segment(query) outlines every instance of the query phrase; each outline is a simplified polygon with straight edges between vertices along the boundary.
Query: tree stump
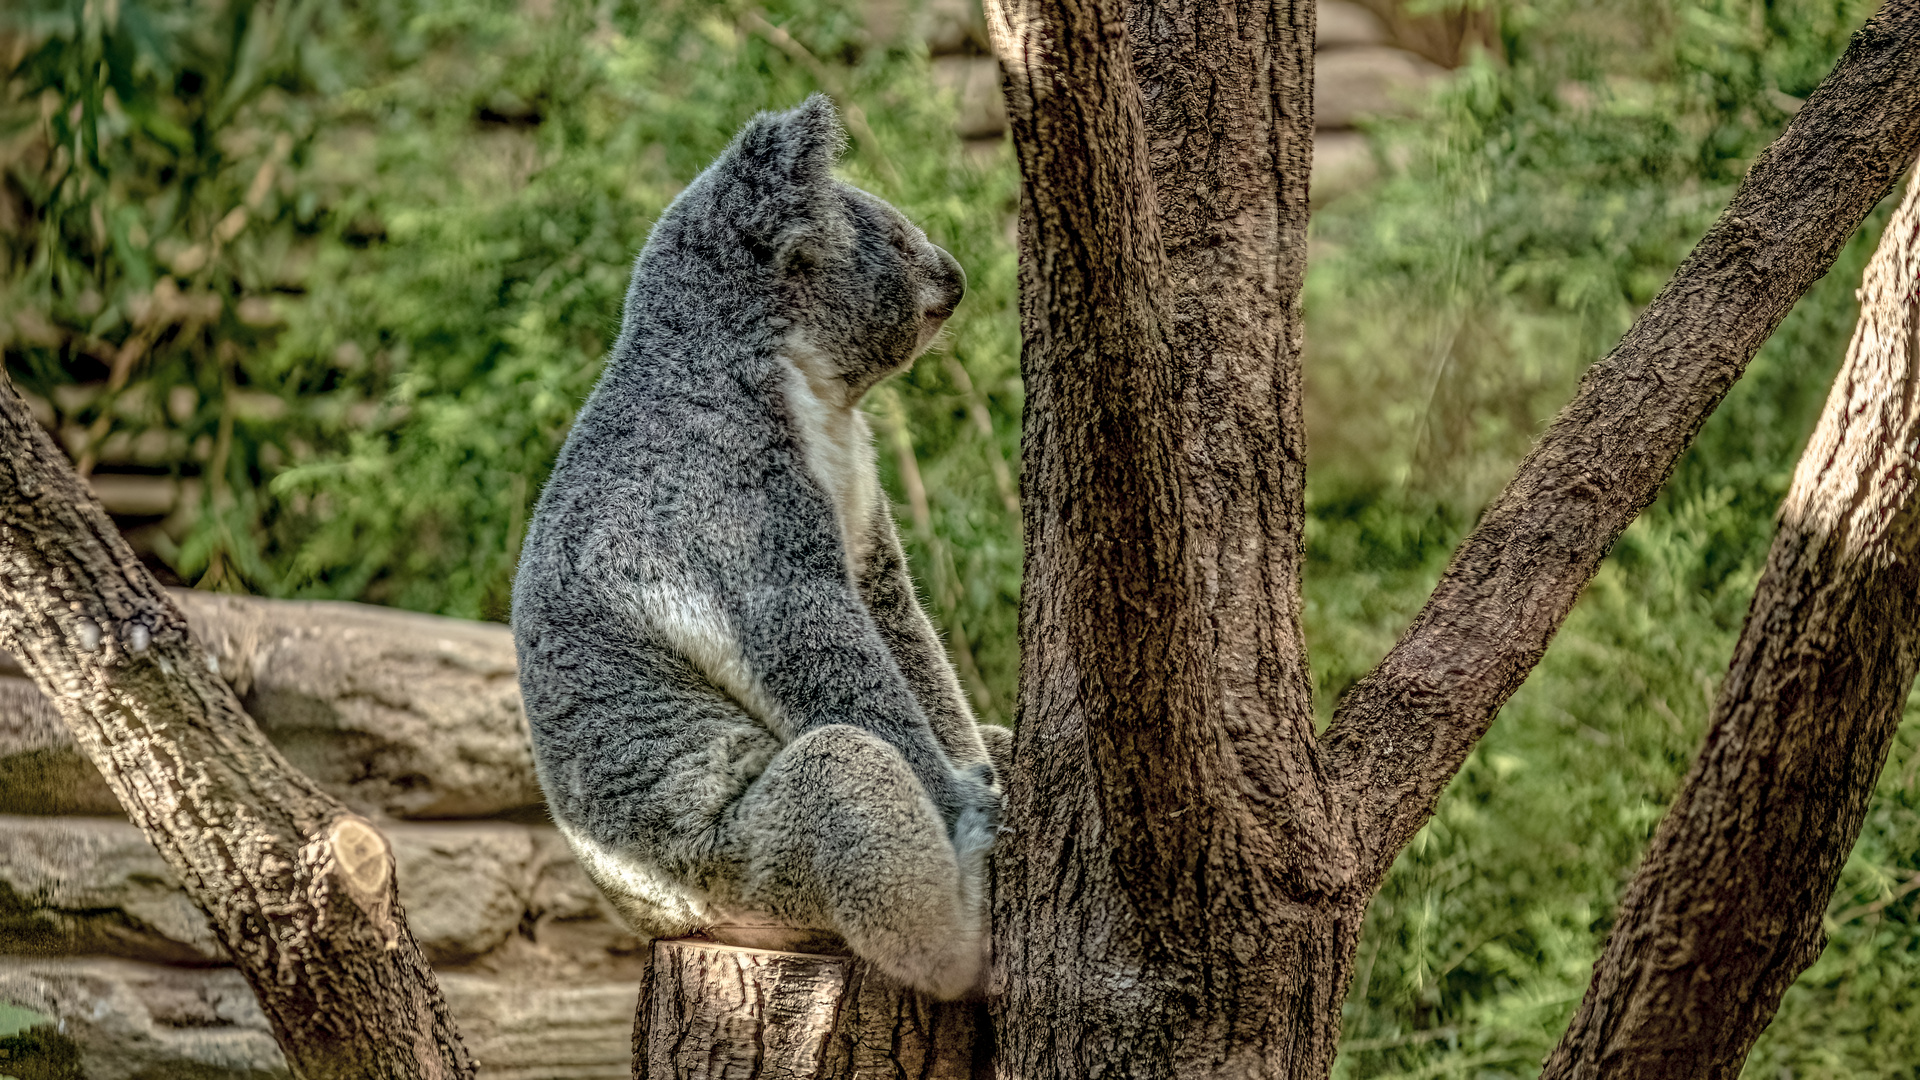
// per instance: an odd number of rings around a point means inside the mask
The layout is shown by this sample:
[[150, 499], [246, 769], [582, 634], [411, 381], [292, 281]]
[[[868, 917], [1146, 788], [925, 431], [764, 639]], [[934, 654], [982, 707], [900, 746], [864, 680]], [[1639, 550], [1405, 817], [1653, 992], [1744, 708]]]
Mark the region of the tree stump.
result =
[[990, 1045], [983, 1002], [939, 1002], [898, 986], [826, 938], [802, 944], [835, 951], [805, 952], [751, 947], [692, 938], [655, 940], [636, 1015], [634, 1070], [635, 1080], [704, 1080], [708, 1078], [788, 1080], [970, 1080], [987, 1077]]

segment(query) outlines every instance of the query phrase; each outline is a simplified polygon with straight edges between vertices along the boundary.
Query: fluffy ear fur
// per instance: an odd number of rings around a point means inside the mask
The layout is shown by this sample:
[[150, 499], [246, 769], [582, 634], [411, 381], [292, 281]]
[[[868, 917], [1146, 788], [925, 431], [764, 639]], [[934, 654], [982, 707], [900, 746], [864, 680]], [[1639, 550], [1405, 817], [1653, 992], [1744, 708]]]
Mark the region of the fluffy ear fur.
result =
[[813, 239], [824, 241], [834, 219], [831, 168], [847, 141], [832, 100], [824, 94], [815, 93], [793, 109], [759, 114], [749, 121], [714, 165], [716, 209], [744, 235], [757, 256], [765, 260], [784, 256]]

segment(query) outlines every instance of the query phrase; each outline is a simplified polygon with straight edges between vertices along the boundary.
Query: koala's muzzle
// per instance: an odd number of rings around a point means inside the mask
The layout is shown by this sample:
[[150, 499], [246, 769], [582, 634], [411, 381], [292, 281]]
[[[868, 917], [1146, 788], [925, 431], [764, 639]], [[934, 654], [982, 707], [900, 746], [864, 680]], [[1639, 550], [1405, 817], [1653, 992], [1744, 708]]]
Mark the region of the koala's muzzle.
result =
[[928, 297], [923, 314], [929, 319], [943, 321], [952, 315], [966, 291], [965, 273], [956, 260], [942, 248], [929, 244], [935, 262], [928, 272], [928, 283], [924, 293]]
[[965, 274], [959, 264], [947, 251], [931, 243], [923, 241], [924, 252], [918, 263], [919, 289], [921, 314], [919, 330], [914, 347], [914, 355], [921, 353], [931, 344], [946, 320], [952, 315], [965, 292]]

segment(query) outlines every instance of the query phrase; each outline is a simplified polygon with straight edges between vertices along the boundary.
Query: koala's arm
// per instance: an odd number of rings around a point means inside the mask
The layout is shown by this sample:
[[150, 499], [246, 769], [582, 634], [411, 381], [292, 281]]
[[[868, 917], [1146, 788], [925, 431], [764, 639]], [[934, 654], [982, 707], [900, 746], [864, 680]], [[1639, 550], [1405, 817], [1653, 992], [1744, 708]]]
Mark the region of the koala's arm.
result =
[[884, 498], [875, 500], [872, 529], [873, 538], [859, 584], [879, 634], [896, 660], [916, 699], [921, 703], [935, 734], [958, 765], [969, 765], [991, 758], [946, 651], [932, 623], [919, 602], [907, 566], [894, 517]]
[[958, 840], [960, 831], [991, 833], [998, 820], [999, 800], [985, 752], [956, 761], [936, 732], [899, 663], [845, 571], [835, 549], [833, 564], [787, 567], [782, 581], [762, 583], [734, 594], [732, 607], [743, 656], [761, 688], [781, 713], [776, 723], [784, 740], [791, 743], [814, 729], [838, 723], [868, 731], [896, 748], [918, 778]]

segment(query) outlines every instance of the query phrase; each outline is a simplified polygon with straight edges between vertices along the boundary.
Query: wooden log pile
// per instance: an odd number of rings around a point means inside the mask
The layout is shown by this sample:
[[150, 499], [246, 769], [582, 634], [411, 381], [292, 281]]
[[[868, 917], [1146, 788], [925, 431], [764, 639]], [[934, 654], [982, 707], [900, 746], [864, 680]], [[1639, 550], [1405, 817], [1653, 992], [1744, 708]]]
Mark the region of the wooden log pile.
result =
[[[632, 1020], [646, 960], [645, 944], [627, 932], [547, 821], [533, 773], [507, 628], [358, 605], [286, 602], [176, 590], [194, 630], [263, 731], [294, 763], [379, 828], [394, 849], [401, 902], [485, 1076], [517, 1080], [615, 1078], [630, 1074]], [[74, 1054], [89, 1078], [155, 1075], [286, 1076], [287, 1070], [252, 993], [155, 850], [125, 816], [38, 689], [10, 665], [0, 665], [0, 1005], [16, 1031]]]

